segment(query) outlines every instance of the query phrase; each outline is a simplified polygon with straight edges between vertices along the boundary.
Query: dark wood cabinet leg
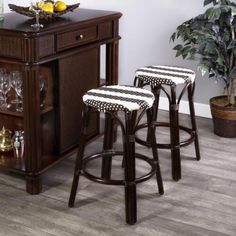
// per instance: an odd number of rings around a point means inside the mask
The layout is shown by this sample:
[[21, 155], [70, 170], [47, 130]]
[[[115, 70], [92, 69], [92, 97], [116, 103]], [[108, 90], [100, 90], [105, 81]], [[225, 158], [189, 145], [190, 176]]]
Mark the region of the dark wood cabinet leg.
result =
[[114, 85], [118, 83], [118, 52], [119, 42], [117, 41], [110, 43], [106, 45], [106, 79], [107, 85]]
[[[114, 41], [114, 42], [106, 44], [106, 85], [117, 85], [118, 83], [118, 71], [119, 53], [119, 41]], [[113, 130], [113, 142], [116, 142], [117, 138], [117, 125], [115, 122]]]
[[24, 116], [25, 148], [26, 158], [25, 156], [26, 174], [26, 191], [32, 194], [39, 194], [42, 190], [42, 184], [41, 175], [36, 174], [41, 170], [41, 164], [42, 166], [41, 159], [42, 154], [41, 151], [42, 144], [41, 131], [40, 113], [39, 88], [39, 66], [27, 66], [23, 68], [23, 94], [24, 102], [23, 100], [24, 108], [24, 113], [23, 111]]
[[31, 194], [38, 194], [42, 192], [42, 180], [41, 175], [37, 175], [39, 176], [26, 176], [26, 191]]

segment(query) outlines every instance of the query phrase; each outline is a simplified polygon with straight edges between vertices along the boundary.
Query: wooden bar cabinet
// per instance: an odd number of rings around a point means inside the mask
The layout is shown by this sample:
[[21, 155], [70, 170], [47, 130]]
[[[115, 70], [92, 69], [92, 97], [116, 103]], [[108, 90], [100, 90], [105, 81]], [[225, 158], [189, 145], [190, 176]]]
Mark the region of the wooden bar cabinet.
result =
[[[42, 174], [61, 160], [72, 153], [77, 147], [81, 120], [82, 96], [87, 90], [106, 84], [116, 84], [118, 75], [118, 65], [119, 19], [122, 13], [116, 12], [86, 9], [78, 9], [73, 12], [50, 21], [40, 21], [45, 27], [39, 30], [29, 27], [35, 20], [15, 13], [5, 14], [5, 19], [0, 24], [0, 68], [6, 68], [7, 72], [18, 70], [22, 71], [23, 89], [23, 112], [17, 112], [13, 107], [6, 110], [0, 110], [0, 130], [3, 126], [11, 131], [24, 130], [25, 149], [23, 158], [16, 158], [12, 151], [5, 153], [0, 153], [0, 169], [24, 175], [26, 179], [26, 191], [32, 194], [39, 194], [42, 190]], [[99, 135], [99, 124], [98, 113], [91, 117], [92, 121], [89, 130], [88, 141]], [[101, 45], [105, 45], [105, 80], [100, 79]], [[40, 78], [45, 81], [43, 97], [41, 93]], [[13, 96], [9, 91], [8, 98], [9, 103]]]

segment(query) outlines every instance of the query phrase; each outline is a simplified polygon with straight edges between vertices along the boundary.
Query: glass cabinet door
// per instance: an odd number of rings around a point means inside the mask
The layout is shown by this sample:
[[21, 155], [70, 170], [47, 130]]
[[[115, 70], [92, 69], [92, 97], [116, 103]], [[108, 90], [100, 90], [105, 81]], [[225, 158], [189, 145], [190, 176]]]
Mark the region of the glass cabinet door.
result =
[[[24, 73], [20, 65], [4, 63], [0, 62], [0, 166], [11, 168], [21, 171], [25, 171], [25, 165], [24, 161], [27, 155], [24, 148], [25, 142], [24, 138], [25, 134], [24, 129], [24, 118], [27, 114], [24, 113], [24, 98], [23, 94]], [[55, 128], [54, 89], [54, 81], [55, 75], [53, 74], [55, 63], [50, 63], [39, 67], [38, 72], [38, 80], [40, 115], [39, 113], [41, 126], [40, 127], [42, 143], [41, 151], [42, 157], [56, 154]], [[44, 158], [42, 158], [43, 163]]]

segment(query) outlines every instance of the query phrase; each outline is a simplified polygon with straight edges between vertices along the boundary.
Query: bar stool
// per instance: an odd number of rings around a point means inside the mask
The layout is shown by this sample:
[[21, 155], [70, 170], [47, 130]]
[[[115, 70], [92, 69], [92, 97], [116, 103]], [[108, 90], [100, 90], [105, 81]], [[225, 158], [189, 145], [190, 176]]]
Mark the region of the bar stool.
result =
[[[69, 201], [69, 207], [73, 207], [75, 200], [79, 179], [81, 174], [87, 178], [100, 184], [115, 185], [123, 185], [125, 189], [125, 198], [126, 220], [127, 224], [134, 224], [137, 219], [136, 185], [136, 184], [147, 180], [149, 180], [155, 173], [159, 192], [162, 196], [164, 192], [160, 168], [159, 165], [157, 149], [155, 147], [156, 142], [153, 125], [149, 123], [150, 129], [150, 143], [154, 145], [152, 147], [153, 159], [135, 152], [135, 134], [136, 128], [145, 112], [149, 113], [151, 107], [154, 101], [154, 95], [149, 91], [145, 89], [128, 86], [121, 86], [116, 85], [112, 86], [106, 86], [95, 89], [89, 90], [83, 97], [84, 106], [81, 132], [80, 137], [80, 141], [75, 166], [74, 176]], [[103, 151], [83, 158], [84, 155], [86, 132], [89, 122], [89, 113], [92, 111], [105, 112], [105, 131], [104, 136]], [[120, 180], [115, 179], [111, 179], [111, 161], [113, 156], [123, 156], [124, 172], [124, 179]], [[112, 142], [114, 122], [117, 122], [120, 126], [122, 131], [123, 145], [123, 151], [112, 150]], [[102, 158], [101, 177], [95, 176], [86, 169], [86, 164], [98, 158]], [[146, 174], [140, 177], [136, 178], [135, 163], [136, 158], [142, 160], [148, 164], [151, 170]], [[124, 123], [118, 115], [119, 112], [124, 112]]]
[[[148, 66], [136, 70], [134, 85], [139, 87], [150, 86], [155, 96], [154, 106], [147, 116], [148, 122], [138, 125], [137, 130], [143, 129], [148, 127], [148, 123], [152, 122], [155, 127], [159, 126], [170, 127], [170, 144], [159, 143], [155, 144], [157, 148], [166, 149], [171, 149], [172, 177], [177, 182], [181, 177], [181, 165], [180, 148], [194, 142], [195, 144], [196, 159], [200, 161], [200, 153], [194, 107], [193, 99], [195, 86], [195, 72], [189, 69], [179, 67], [158, 65]], [[182, 97], [187, 89], [191, 123], [191, 128], [179, 125], [179, 120], [178, 116], [179, 106]], [[157, 122], [158, 109], [159, 103], [159, 97], [162, 90], [165, 93], [169, 102], [169, 122]], [[136, 141], [140, 144], [150, 147], [151, 146], [149, 134], [150, 132], [150, 128], [148, 128], [146, 141], [136, 136]], [[186, 132], [191, 136], [184, 141], [180, 141], [180, 136], [179, 131], [181, 130]], [[176, 88], [179, 85], [183, 85], [177, 97]]]

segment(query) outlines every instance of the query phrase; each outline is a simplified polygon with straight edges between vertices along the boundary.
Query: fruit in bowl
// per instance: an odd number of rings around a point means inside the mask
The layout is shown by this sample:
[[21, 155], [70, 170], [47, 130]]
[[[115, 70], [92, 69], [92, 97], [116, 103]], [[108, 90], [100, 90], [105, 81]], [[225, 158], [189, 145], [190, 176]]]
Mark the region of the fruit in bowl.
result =
[[67, 4], [65, 2], [61, 1], [56, 1], [56, 2], [49, 0], [44, 0], [46, 1], [41, 1], [37, 2], [37, 7], [41, 9], [44, 12], [54, 13], [55, 12], [61, 12], [66, 10], [67, 8]]
[[[65, 3], [66, 0], [60, 0], [56, 1], [48, 0], [38, 0], [36, 4], [36, 8], [41, 11], [39, 11], [39, 17], [40, 19], [49, 20], [59, 17], [69, 12], [73, 12], [75, 9], [79, 7], [80, 3], [78, 3], [70, 5]], [[8, 4], [8, 5], [11, 10], [23, 15], [30, 17], [34, 17], [36, 16], [34, 8], [31, 6], [29, 7], [19, 6], [12, 4]]]

